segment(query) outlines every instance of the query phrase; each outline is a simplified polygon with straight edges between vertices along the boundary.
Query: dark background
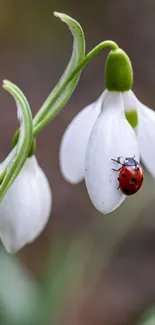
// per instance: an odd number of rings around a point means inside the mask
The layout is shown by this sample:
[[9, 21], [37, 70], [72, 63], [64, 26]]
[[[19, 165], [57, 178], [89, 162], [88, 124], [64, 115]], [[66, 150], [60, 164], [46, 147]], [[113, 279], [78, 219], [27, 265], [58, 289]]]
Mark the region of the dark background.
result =
[[[143, 189], [135, 196], [126, 200], [124, 204], [114, 212], [105, 216], [98, 213], [92, 205], [88, 197], [84, 183], [76, 186], [71, 186], [64, 181], [60, 173], [58, 159], [59, 146], [64, 130], [77, 112], [97, 98], [104, 89], [104, 66], [106, 50], [92, 61], [84, 70], [76, 91], [63, 110], [55, 119], [37, 138], [37, 157], [41, 166], [44, 170], [50, 181], [53, 193], [53, 205], [52, 214], [47, 227], [38, 239], [32, 244], [27, 246], [18, 254], [19, 258], [34, 275], [42, 282], [45, 264], [48, 259], [52, 246], [54, 255], [59, 242], [63, 243], [64, 253], [62, 254], [65, 261], [68, 252], [71, 248], [72, 252], [69, 263], [76, 266], [72, 272], [73, 279], [70, 283], [70, 273], [64, 280], [66, 284], [65, 298], [61, 302], [61, 311], [55, 325], [121, 325], [133, 324], [144, 310], [152, 306], [155, 300], [155, 181], [146, 173]], [[87, 51], [103, 40], [110, 39], [118, 43], [121, 48], [127, 52], [132, 61], [134, 72], [134, 85], [133, 89], [139, 99], [150, 107], [155, 109], [155, 0], [121, 0], [71, 1], [67, 0], [45, 1], [0, 0], [0, 80], [8, 79], [14, 82], [22, 89], [30, 103], [34, 115], [58, 80], [70, 57], [72, 46], [72, 38], [66, 26], [57, 18], [53, 17], [53, 10], [63, 12], [75, 18], [83, 27], [85, 34]], [[15, 106], [11, 97], [0, 88], [0, 137], [1, 141], [0, 158], [4, 159], [10, 149], [13, 134], [17, 126]]]

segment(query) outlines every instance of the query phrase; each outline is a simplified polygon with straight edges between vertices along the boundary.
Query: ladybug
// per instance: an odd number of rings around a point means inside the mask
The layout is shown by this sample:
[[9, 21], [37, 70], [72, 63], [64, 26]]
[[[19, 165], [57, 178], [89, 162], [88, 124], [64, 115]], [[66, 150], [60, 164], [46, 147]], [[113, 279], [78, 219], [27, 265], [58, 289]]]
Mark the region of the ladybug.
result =
[[121, 165], [121, 166], [118, 170], [114, 169], [112, 170], [120, 172], [119, 173], [119, 177], [118, 178], [119, 184], [118, 188], [120, 189], [123, 194], [128, 195], [132, 195], [136, 193], [141, 187], [143, 183], [143, 179], [144, 175], [142, 167], [134, 158], [135, 157], [131, 158], [129, 157], [125, 158], [123, 163], [121, 163], [120, 158], [119, 156], [117, 160], [113, 159], [111, 160], [114, 161]]

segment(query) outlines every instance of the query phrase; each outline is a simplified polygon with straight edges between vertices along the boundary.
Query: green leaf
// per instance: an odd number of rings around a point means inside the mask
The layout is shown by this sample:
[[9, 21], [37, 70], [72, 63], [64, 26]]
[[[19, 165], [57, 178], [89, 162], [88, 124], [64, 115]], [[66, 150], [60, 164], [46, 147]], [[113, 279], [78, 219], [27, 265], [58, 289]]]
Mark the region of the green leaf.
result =
[[3, 178], [0, 188], [0, 201], [1, 201], [9, 188], [17, 176], [21, 169], [29, 153], [31, 147], [33, 135], [32, 118], [31, 111], [28, 103], [24, 95], [19, 88], [9, 81], [5, 80], [3, 86], [3, 88], [9, 92], [14, 98], [16, 102], [17, 106], [17, 113], [20, 124], [20, 134], [18, 142], [16, 146], [7, 158], [1, 165], [1, 179]]
[[139, 322], [138, 321], [137, 325], [154, 325], [155, 323], [155, 310], [153, 307], [152, 309], [146, 312], [145, 313], [141, 318]]
[[[41, 129], [53, 119], [59, 112], [64, 106], [70, 97], [74, 90], [78, 82], [80, 75], [81, 71], [66, 85], [63, 90], [63, 86], [73, 71], [79, 63], [83, 61], [85, 53], [85, 42], [83, 30], [78, 22], [67, 15], [55, 12], [54, 15], [58, 17], [67, 24], [74, 38], [72, 55], [68, 65], [59, 81], [56, 86], [46, 100], [39, 111], [36, 115], [33, 122], [34, 127]], [[38, 133], [34, 129], [34, 134]]]

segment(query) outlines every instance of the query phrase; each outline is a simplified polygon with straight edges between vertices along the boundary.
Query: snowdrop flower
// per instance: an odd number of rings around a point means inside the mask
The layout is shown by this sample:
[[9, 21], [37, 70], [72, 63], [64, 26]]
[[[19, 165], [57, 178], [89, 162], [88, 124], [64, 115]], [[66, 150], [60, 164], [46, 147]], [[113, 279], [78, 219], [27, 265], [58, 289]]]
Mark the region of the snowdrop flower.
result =
[[[106, 62], [105, 77], [106, 89], [96, 102], [86, 107], [75, 117], [66, 130], [62, 139], [60, 150], [60, 165], [61, 171], [66, 180], [74, 184], [78, 183], [85, 178], [86, 185], [91, 201], [98, 210], [103, 213], [109, 213], [115, 209], [125, 200], [126, 196], [122, 193], [118, 187], [118, 173], [113, 170], [121, 167], [111, 159], [116, 159], [121, 156], [125, 158], [133, 156], [138, 163], [141, 155], [142, 159], [150, 171], [155, 174], [152, 159], [155, 154], [155, 150], [153, 145], [148, 156], [147, 150], [155, 137], [155, 113], [147, 108], [138, 101], [131, 90], [133, 79], [133, 75], [131, 63], [127, 55], [120, 49], [109, 52]], [[137, 127], [135, 133], [133, 127]]]
[[28, 243], [32, 242], [41, 232], [44, 228], [50, 216], [52, 200], [51, 199], [51, 192], [49, 184], [47, 179], [43, 171], [39, 166], [35, 156], [31, 156], [31, 157], [27, 159], [22, 169], [4, 197], [0, 205], [0, 238], [4, 246], [7, 251], [13, 253], [19, 250]]

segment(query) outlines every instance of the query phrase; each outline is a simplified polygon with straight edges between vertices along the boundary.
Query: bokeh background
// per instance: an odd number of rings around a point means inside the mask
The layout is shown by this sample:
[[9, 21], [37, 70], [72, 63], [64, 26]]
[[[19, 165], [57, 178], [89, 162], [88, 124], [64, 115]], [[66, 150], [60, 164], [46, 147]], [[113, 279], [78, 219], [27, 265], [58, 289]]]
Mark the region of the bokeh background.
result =
[[[49, 292], [49, 297], [46, 304], [48, 311], [41, 324], [68, 325], [123, 325], [136, 324], [143, 312], [155, 305], [155, 180], [146, 172], [143, 189], [136, 195], [126, 200], [121, 207], [114, 212], [104, 216], [97, 212], [89, 200], [84, 183], [74, 186], [67, 184], [60, 174], [59, 165], [59, 146], [64, 130], [72, 119], [82, 108], [96, 99], [104, 89], [104, 65], [107, 49], [92, 61], [84, 70], [75, 92], [63, 110], [55, 119], [37, 138], [37, 157], [41, 166], [49, 178], [53, 193], [53, 207], [50, 220], [45, 230], [35, 242], [21, 250], [14, 259], [1, 250], [0, 257], [0, 308], [1, 324], [35, 324], [39, 324], [41, 318], [33, 320], [30, 310], [26, 312], [26, 296], [33, 306], [35, 286], [45, 286]], [[134, 70], [134, 91], [141, 101], [154, 109], [155, 103], [155, 0], [98, 0], [94, 1], [48, 0], [40, 1], [0, 0], [0, 79], [10, 79], [23, 90], [29, 101], [34, 115], [56, 83], [68, 62], [72, 48], [72, 38], [66, 26], [58, 19], [53, 16], [53, 11], [64, 12], [79, 21], [85, 32], [87, 52], [102, 40], [111, 39], [117, 42], [120, 47], [126, 51], [131, 58]], [[0, 160], [4, 159], [11, 147], [12, 136], [17, 127], [16, 110], [13, 100], [4, 90], [0, 89]]]

